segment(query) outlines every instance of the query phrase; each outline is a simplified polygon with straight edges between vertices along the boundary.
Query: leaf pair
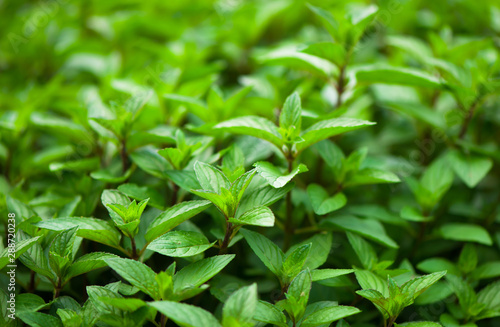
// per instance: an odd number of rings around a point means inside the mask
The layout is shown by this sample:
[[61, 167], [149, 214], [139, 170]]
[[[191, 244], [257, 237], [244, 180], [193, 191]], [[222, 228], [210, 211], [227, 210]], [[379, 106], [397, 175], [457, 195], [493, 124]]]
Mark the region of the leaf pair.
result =
[[308, 304], [313, 278], [308, 268], [300, 272], [291, 282], [285, 294], [286, 299], [280, 301], [273, 305], [269, 303], [261, 301], [257, 306], [257, 312], [254, 318], [259, 321], [276, 325], [282, 327], [288, 326], [286, 322], [286, 316], [281, 312], [286, 311], [292, 322], [293, 326], [311, 327], [328, 325], [337, 320], [359, 313], [361, 311], [355, 307], [345, 306], [339, 306], [334, 302], [325, 301]]
[[349, 269], [316, 269], [325, 262], [330, 251], [332, 242], [331, 235], [327, 234], [316, 235], [302, 243], [290, 248], [286, 254], [275, 244], [263, 235], [243, 228], [241, 231], [249, 245], [253, 251], [267, 268], [279, 279], [282, 289], [286, 289], [296, 275], [305, 268], [311, 269], [312, 277], [314, 281], [322, 280], [347, 274], [353, 271]]
[[400, 286], [388, 275], [387, 283], [377, 277], [372, 273], [368, 271], [359, 270], [355, 272], [357, 280], [363, 289], [355, 292], [372, 302], [382, 314], [385, 320], [394, 322], [404, 308], [412, 304], [416, 298], [445, 275], [447, 271], [437, 272], [412, 279]]
[[237, 214], [237, 210], [245, 192], [254, 176], [257, 170], [252, 170], [245, 173], [231, 183], [222, 171], [206, 163], [198, 162], [195, 165], [195, 171], [198, 181], [204, 190], [192, 190], [193, 193], [212, 202], [230, 223], [237, 226], [244, 225], [251, 225], [269, 227], [274, 225], [274, 216], [271, 210], [264, 206], [259, 206], [245, 212]]
[[208, 258], [197, 261], [187, 266], [176, 273], [175, 271], [176, 265], [172, 264], [166, 271], [157, 274], [148, 266], [140, 262], [131, 259], [115, 258], [106, 260], [106, 264], [132, 285], [152, 298], [157, 301], [161, 300], [180, 301], [190, 298], [204, 291], [209, 285], [203, 284], [220, 272], [234, 257], [234, 255], [221, 255]]
[[349, 118], [337, 118], [321, 121], [302, 131], [302, 124], [301, 120], [302, 112], [299, 95], [294, 93], [286, 99], [280, 115], [280, 123], [279, 127], [265, 118], [253, 116], [246, 116], [237, 118], [215, 125], [213, 129], [239, 134], [248, 135], [263, 139], [273, 144], [284, 154], [286, 158], [292, 159], [297, 157], [303, 150], [320, 141], [336, 135], [374, 124], [368, 121]]
[[29, 244], [29, 248], [25, 249], [23, 254], [19, 258], [24, 265], [35, 272], [49, 279], [55, 288], [61, 289], [72, 278], [90, 271], [101, 268], [106, 266], [105, 259], [117, 257], [115, 255], [102, 252], [92, 252], [79, 257], [75, 261], [75, 256], [81, 244], [81, 238], [77, 237], [78, 226], [64, 230], [56, 235], [46, 251], [42, 247], [37, 241], [38, 237], [34, 241], [27, 243], [25, 238], [22, 244]]
[[153, 302], [149, 304], [167, 317], [171, 319], [180, 326], [193, 327], [232, 327], [236, 326], [243, 327], [248, 327], [256, 325], [253, 319], [255, 310], [257, 306], [257, 284], [252, 285], [240, 288], [229, 296], [222, 309], [222, 321], [220, 322], [209, 312], [201, 308], [192, 305], [168, 301]]

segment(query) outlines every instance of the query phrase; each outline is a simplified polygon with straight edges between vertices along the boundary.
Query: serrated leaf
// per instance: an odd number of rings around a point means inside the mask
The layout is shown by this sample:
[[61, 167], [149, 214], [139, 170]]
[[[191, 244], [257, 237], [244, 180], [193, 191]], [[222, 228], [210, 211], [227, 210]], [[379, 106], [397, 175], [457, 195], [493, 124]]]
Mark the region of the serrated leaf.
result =
[[383, 245], [392, 248], [399, 248], [398, 244], [391, 238], [387, 234], [384, 227], [379, 221], [368, 219], [363, 219], [357, 218], [353, 216], [344, 215], [333, 218], [327, 218], [321, 222], [320, 226], [329, 227], [335, 227], [358, 234]]
[[299, 153], [310, 146], [320, 141], [331, 137], [337, 135], [347, 132], [359, 129], [366, 126], [374, 125], [376, 123], [363, 120], [350, 118], [332, 118], [334, 119], [324, 120], [319, 122], [313, 125], [304, 131], [301, 136], [304, 140], [303, 142], [297, 143], [297, 150]]
[[240, 232], [242, 233], [249, 245], [253, 251], [259, 258], [269, 270], [279, 277], [281, 276], [281, 270], [284, 258], [284, 254], [280, 248], [275, 244], [271, 241], [262, 235], [258, 233], [249, 230], [243, 229]]
[[196, 255], [202, 253], [214, 245], [216, 242], [210, 243], [204, 235], [196, 232], [188, 231], [171, 231], [157, 238], [148, 245], [148, 249], [167, 256], [174, 257], [187, 257]]
[[188, 219], [189, 219], [203, 211], [212, 204], [208, 201], [187, 201], [176, 205], [168, 209], [162, 213], [152, 221], [145, 235], [146, 241], [150, 242], [151, 241], [164, 234]]
[[253, 136], [267, 141], [273, 144], [280, 149], [283, 143], [278, 128], [270, 121], [265, 118], [256, 116], [245, 116], [232, 119], [218, 124], [213, 127], [213, 129], [238, 134]]
[[152, 302], [148, 304], [182, 327], [221, 327], [221, 325], [213, 315], [204, 309], [192, 305], [168, 301], [159, 301], [157, 302]]
[[187, 266], [174, 275], [173, 279], [174, 283], [174, 292], [177, 293], [186, 289], [199, 287], [218, 273], [228, 265], [230, 261], [234, 259], [235, 255], [219, 255], [216, 256], [200, 260]]
[[155, 278], [156, 274], [153, 270], [143, 263], [131, 259], [115, 258], [110, 258], [105, 260], [108, 266], [111, 268], [123, 278], [143, 292], [149, 295], [154, 299], [158, 300], [160, 297], [158, 290], [159, 288]]
[[119, 247], [121, 235], [109, 222], [94, 218], [68, 217], [63, 217], [61, 218], [51, 219], [42, 221], [35, 224], [38, 227], [56, 231], [65, 230], [71, 228], [78, 227], [77, 236], [114, 247]]
[[280, 128], [282, 128], [289, 131], [292, 127], [296, 130], [300, 131], [301, 127], [301, 116], [302, 112], [300, 96], [297, 92], [295, 92], [286, 99], [280, 114], [279, 123]]
[[274, 325], [280, 327], [287, 327], [285, 314], [275, 306], [267, 302], [259, 301], [257, 304], [255, 312], [253, 318], [258, 321], [263, 322]]
[[228, 221], [236, 225], [249, 225], [266, 227], [270, 227], [274, 226], [275, 218], [273, 212], [267, 207], [261, 206], [250, 210], [244, 213], [237, 218], [230, 218]]
[[194, 169], [198, 180], [202, 188], [206, 190], [221, 194], [221, 189], [224, 188], [228, 190], [231, 188], [231, 183], [223, 173], [223, 172], [213, 166], [203, 162], [197, 161], [195, 164]]
[[269, 65], [282, 65], [289, 68], [307, 71], [326, 79], [335, 75], [338, 71], [337, 67], [328, 61], [318, 57], [301, 52], [299, 52], [294, 49], [288, 49], [284, 48], [282, 49], [277, 49], [259, 57], [258, 59], [261, 63]]
[[224, 326], [231, 326], [232, 321], [229, 321], [229, 318], [233, 318], [233, 320], [237, 321], [240, 325], [244, 326], [248, 324], [251, 324], [254, 313], [257, 306], [257, 287], [256, 283], [246, 287], [243, 287], [231, 294], [225, 303], [223, 309], [223, 317], [222, 321]]
[[107, 266], [106, 259], [118, 257], [116, 255], [108, 253], [100, 252], [92, 252], [87, 254], [83, 255], [74, 261], [69, 267], [65, 277], [68, 280], [74, 277], [88, 272], [97, 269]]
[[332, 212], [341, 208], [346, 205], [347, 199], [343, 193], [338, 193], [331, 197], [330, 198], [328, 194], [324, 188], [317, 184], [310, 184], [307, 188], [307, 192], [308, 194], [315, 213], [319, 215], [323, 215]]
[[284, 197], [287, 193], [293, 189], [295, 183], [288, 183], [288, 184], [281, 188], [275, 188], [270, 185], [265, 185], [245, 193], [241, 200], [237, 210], [238, 214], [239, 213], [245, 212], [259, 206], [269, 206]]
[[481, 226], [472, 224], [462, 223], [449, 223], [442, 225], [439, 229], [441, 234], [444, 239], [459, 241], [468, 242], [474, 242], [487, 245], [492, 245], [492, 240], [487, 230]]
[[311, 271], [312, 281], [319, 281], [323, 280], [337, 277], [349, 274], [355, 271], [354, 269], [316, 269]]
[[491, 159], [477, 156], [470, 154], [466, 155], [458, 151], [453, 151], [448, 154], [448, 159], [454, 171], [466, 185], [470, 188], [474, 188], [487, 174], [491, 169], [493, 165], [493, 161]]
[[28, 325], [34, 327], [63, 327], [61, 321], [57, 318], [51, 315], [39, 312], [21, 312], [17, 314], [18, 318]]
[[289, 182], [290, 182], [293, 177], [300, 173], [307, 172], [308, 168], [303, 164], [299, 164], [299, 166], [294, 169], [290, 173], [286, 174], [281, 173], [280, 169], [268, 162], [261, 161], [254, 164], [254, 167], [256, 167], [257, 171], [263, 178], [267, 180], [269, 184], [275, 188], [280, 188], [284, 186]]
[[326, 325], [338, 320], [361, 312], [358, 308], [349, 306], [329, 306], [314, 312], [306, 317], [302, 322], [300, 326], [307, 327], [313, 327], [321, 325]]
[[356, 70], [356, 78], [358, 82], [379, 83], [394, 84], [420, 87], [438, 89], [443, 88], [444, 84], [437, 78], [422, 71], [414, 69], [375, 64], [370, 66], [363, 67]]

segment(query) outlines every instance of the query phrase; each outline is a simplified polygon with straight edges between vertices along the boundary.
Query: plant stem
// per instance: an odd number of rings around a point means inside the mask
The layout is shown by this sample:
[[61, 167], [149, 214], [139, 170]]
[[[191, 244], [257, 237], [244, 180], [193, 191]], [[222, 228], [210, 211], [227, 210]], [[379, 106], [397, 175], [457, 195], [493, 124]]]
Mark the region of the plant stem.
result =
[[172, 183], [172, 193], [171, 204], [172, 206], [176, 204], [177, 204], [179, 188], [178, 184]]
[[[294, 233], [293, 220], [293, 209], [292, 202], [291, 191], [289, 191], [286, 196], [286, 210], [285, 229], [284, 246], [284, 250], [285, 252], [290, 248], [292, 237]], [[288, 173], [292, 173], [293, 163], [293, 158], [288, 157], [290, 158], [287, 158], [288, 162]]]
[[121, 149], [120, 154], [122, 162], [122, 172], [124, 173], [127, 171], [129, 163], [128, 162], [128, 156], [126, 146], [126, 140], [124, 139], [122, 139], [121, 144]]
[[161, 327], [165, 327], [167, 320], [165, 315], [164, 314], [160, 314], [160, 325]]
[[461, 127], [459, 135], [459, 139], [463, 139], [464, 138], [467, 131], [469, 125], [471, 121], [474, 114], [474, 112], [479, 102], [479, 97], [477, 97], [473, 102], [470, 107], [468, 111], [467, 115], [464, 120]]
[[132, 250], [132, 255], [131, 253], [132, 259], [137, 260], [138, 258], [137, 248], [136, 246], [135, 239], [132, 237], [130, 237]]
[[12, 154], [10, 149], [8, 149], [7, 152], [6, 163], [5, 161], [4, 175], [7, 181], [10, 182], [10, 174], [12, 159]]
[[220, 248], [219, 254], [223, 254], [227, 252], [227, 250], [229, 243], [231, 240], [231, 236], [233, 231], [233, 227], [232, 223], [228, 222], [226, 228], [226, 230], [224, 238]]
[[344, 65], [340, 67], [339, 76], [336, 87], [337, 93], [337, 97], [336, 108], [339, 108], [342, 104], [342, 96], [345, 90], [345, 76], [346, 64], [344, 64]]
[[35, 282], [36, 284], [36, 278], [35, 280], [36, 275], [34, 271], [32, 270], [31, 269], [30, 276], [30, 280], [28, 286], [28, 292], [30, 293], [34, 292], [36, 287]]
[[55, 286], [54, 292], [54, 296], [53, 298], [54, 300], [59, 297], [61, 289], [62, 289], [62, 282], [60, 278], [58, 278], [57, 284]]

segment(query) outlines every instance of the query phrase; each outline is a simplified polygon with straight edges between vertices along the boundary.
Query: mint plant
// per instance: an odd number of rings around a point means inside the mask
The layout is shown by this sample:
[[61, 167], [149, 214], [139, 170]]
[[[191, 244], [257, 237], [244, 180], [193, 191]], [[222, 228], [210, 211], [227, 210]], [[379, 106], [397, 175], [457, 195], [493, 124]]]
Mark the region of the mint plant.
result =
[[499, 202], [500, 6], [494, 0], [476, 1], [309, 1], [116, 1], [0, 1], [0, 326], [11, 327], [174, 327], [266, 327], [496, 327], [500, 325], [500, 211]]

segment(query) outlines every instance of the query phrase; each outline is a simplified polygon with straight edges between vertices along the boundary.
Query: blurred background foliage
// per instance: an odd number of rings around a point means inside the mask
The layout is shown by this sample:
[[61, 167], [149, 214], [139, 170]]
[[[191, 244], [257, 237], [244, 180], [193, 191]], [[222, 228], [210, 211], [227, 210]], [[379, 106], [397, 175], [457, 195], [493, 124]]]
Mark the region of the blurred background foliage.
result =
[[[500, 262], [499, 199], [500, 123], [499, 94], [500, 5], [497, 0], [470, 0], [292, 1], [283, 0], [89, 1], [67, 0], [24, 1], [0, 0], [0, 148], [2, 217], [6, 217], [8, 202], [28, 205], [43, 219], [71, 210], [73, 216], [108, 216], [100, 201], [102, 190], [126, 182], [147, 186], [156, 199], [149, 202], [159, 209], [168, 208], [171, 194], [178, 191], [177, 181], [154, 164], [160, 162], [153, 150], [176, 146], [176, 129], [183, 128], [195, 144], [197, 140], [205, 144], [196, 154], [197, 160], [217, 161], [233, 140], [245, 150], [246, 167], [259, 160], [285, 161], [269, 145], [242, 137], [226, 137], [210, 129], [216, 124], [238, 116], [259, 115], [276, 122], [283, 102], [295, 89], [301, 94], [304, 124], [339, 116], [371, 120], [378, 125], [334, 140], [344, 154], [357, 153], [366, 167], [382, 167], [397, 174], [403, 183], [345, 190], [349, 204], [344, 210], [362, 217], [369, 208], [401, 247], [399, 252], [391, 248], [378, 247], [381, 258], [394, 261], [397, 267], [414, 267], [425, 259], [440, 256], [456, 262], [464, 242], [480, 243], [479, 262]], [[297, 54], [313, 43], [332, 41], [332, 37], [308, 4], [330, 11], [344, 23], [341, 17], [354, 17], [371, 4], [379, 8], [347, 62], [336, 65], [317, 64]], [[300, 159], [311, 171], [299, 179], [293, 195], [298, 225], [314, 214], [305, 187], [314, 181], [336, 190], [336, 182], [328, 164], [330, 149], [326, 144], [308, 150]], [[418, 178], [444, 156], [472, 156], [485, 174], [465, 173], [452, 185], [426, 185], [440, 194], [431, 195], [418, 191]], [[117, 119], [131, 99], [143, 99], [145, 104], [115, 135], [99, 123], [99, 119]], [[383, 71], [373, 75], [372, 64], [412, 69], [426, 75], [412, 83], [390, 79]], [[344, 234], [335, 240], [336, 248], [328, 260], [332, 267], [351, 267], [353, 253]], [[460, 229], [461, 236], [448, 234], [451, 222], [476, 225], [487, 231], [488, 238], [467, 237], [467, 229]], [[448, 310], [455, 314], [459, 307], [452, 303], [448, 309], [425, 310], [421, 318], [435, 320]], [[448, 163], [431, 171], [437, 180], [455, 167]], [[322, 286], [311, 295], [321, 300], [336, 292]], [[376, 311], [368, 311], [358, 326], [368, 326]], [[498, 326], [498, 318], [477, 323], [482, 326]], [[338, 297], [352, 300], [352, 292], [343, 289]], [[478, 289], [486, 284], [479, 278], [470, 283]], [[122, 170], [123, 149], [130, 162]], [[430, 77], [435, 77], [445, 86], [436, 88]], [[490, 273], [485, 279], [498, 278], [499, 273]], [[199, 221], [200, 226], [211, 225], [206, 221]], [[367, 153], [354, 151], [367, 147]], [[420, 270], [434, 273], [434, 268]], [[246, 276], [255, 277], [251, 269]]]

